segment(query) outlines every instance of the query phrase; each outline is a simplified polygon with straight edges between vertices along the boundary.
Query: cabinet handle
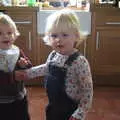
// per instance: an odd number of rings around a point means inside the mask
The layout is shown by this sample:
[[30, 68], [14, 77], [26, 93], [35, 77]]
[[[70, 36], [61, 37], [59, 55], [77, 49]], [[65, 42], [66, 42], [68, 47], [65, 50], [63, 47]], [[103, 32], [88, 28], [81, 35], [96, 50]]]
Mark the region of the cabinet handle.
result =
[[15, 21], [16, 24], [31, 24], [33, 22], [29, 21]]
[[96, 35], [96, 51], [99, 47], [99, 32], [97, 32]]
[[83, 53], [86, 58], [86, 38], [84, 41], [84, 53]]
[[120, 22], [107, 22], [104, 24], [109, 25], [120, 25]]
[[30, 52], [32, 49], [31, 36], [31, 32], [29, 30], [29, 45], [28, 48]]

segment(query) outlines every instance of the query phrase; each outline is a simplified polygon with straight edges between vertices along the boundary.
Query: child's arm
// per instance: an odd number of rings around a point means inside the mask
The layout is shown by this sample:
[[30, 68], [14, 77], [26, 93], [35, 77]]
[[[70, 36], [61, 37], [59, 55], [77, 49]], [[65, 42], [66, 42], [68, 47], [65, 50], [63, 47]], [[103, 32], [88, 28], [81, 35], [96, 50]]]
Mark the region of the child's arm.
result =
[[27, 75], [27, 74], [26, 70], [18, 70], [16, 71], [15, 72], [15, 78], [17, 81], [21, 81], [21, 80], [25, 81], [29, 79]]
[[15, 74], [17, 80], [20, 81], [18, 80], [22, 81], [20, 80], [26, 80], [34, 78], [41, 76], [44, 76], [47, 72], [47, 65], [46, 64], [42, 64], [42, 65], [37, 66], [24, 70], [19, 70], [15, 72], [16, 76]]
[[24, 80], [31, 79], [36, 77], [43, 76], [48, 72], [48, 68], [47, 70], [48, 66], [49, 60], [52, 53], [52, 51], [49, 55], [47, 60], [45, 64], [42, 64], [31, 68], [26, 70], [21, 70], [23, 71], [19, 70], [21, 71], [16, 71], [16, 78], [17, 80], [21, 80], [21, 78]]
[[86, 59], [84, 59], [86, 58], [82, 56], [76, 63], [75, 71], [77, 76], [76, 78], [78, 78], [78, 86], [79, 88], [77, 93], [76, 94], [77, 99], [79, 102], [78, 107], [74, 112], [72, 115], [72, 117], [68, 120], [84, 120], [87, 113], [92, 103], [93, 91], [93, 86], [91, 73], [89, 65]]

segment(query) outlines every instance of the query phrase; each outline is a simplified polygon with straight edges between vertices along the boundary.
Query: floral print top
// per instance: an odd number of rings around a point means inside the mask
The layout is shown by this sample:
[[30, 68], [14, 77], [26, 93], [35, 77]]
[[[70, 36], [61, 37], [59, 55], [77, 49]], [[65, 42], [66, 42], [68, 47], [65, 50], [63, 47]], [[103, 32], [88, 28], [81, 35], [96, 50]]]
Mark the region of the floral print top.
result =
[[[81, 120], [84, 120], [85, 118], [85, 116], [89, 109], [91, 105], [92, 101], [93, 93], [93, 89], [92, 78], [90, 68], [88, 62], [84, 56], [80, 55], [79, 55], [76, 60], [73, 61], [71, 67], [70, 65], [67, 69], [67, 73], [65, 83], [65, 88], [67, 95], [73, 99], [74, 100], [79, 101], [78, 107], [74, 112], [72, 115], [74, 118]], [[29, 78], [33, 78], [39, 76], [44, 76], [48, 71], [48, 66], [50, 61], [51, 61], [56, 65], [60, 67], [64, 67], [65, 66], [65, 62], [68, 58], [70, 56], [63, 55], [59, 53], [56, 53], [52, 60], [49, 58], [51, 58], [51, 54], [55, 51], [52, 51], [48, 57], [46, 63], [38, 66], [32, 67], [33, 68], [27, 70], [27, 75], [28, 73]]]

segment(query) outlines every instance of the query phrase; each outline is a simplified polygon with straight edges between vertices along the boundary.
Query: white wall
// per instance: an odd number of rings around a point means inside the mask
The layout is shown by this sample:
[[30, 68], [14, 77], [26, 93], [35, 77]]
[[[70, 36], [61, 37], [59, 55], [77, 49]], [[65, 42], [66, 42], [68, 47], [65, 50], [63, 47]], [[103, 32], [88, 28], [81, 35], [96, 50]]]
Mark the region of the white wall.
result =
[[[78, 16], [80, 20], [80, 22], [81, 28], [80, 28], [82, 32], [85, 32], [87, 34], [91, 34], [91, 12], [86, 12], [75, 10], [77, 11], [75, 11]], [[37, 28], [38, 34], [44, 34], [45, 30], [46, 19], [47, 17], [48, 16], [52, 13], [56, 11], [54, 10], [40, 10], [37, 14]]]

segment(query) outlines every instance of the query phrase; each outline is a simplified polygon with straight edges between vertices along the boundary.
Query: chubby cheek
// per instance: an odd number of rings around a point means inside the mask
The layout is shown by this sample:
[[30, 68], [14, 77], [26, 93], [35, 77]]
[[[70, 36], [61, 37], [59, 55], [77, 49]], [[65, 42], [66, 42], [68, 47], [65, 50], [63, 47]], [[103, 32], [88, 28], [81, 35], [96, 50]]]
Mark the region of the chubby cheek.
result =
[[13, 44], [17, 38], [16, 36], [12, 36], [10, 42], [11, 40], [10, 44]]
[[54, 44], [51, 44], [52, 49], [56, 50], [57, 48], [58, 47]]
[[0, 50], [1, 48], [2, 50], [3, 46], [0, 42]]
[[50, 41], [50, 43], [51, 47], [55, 48], [57, 45], [58, 44], [54, 41]]

